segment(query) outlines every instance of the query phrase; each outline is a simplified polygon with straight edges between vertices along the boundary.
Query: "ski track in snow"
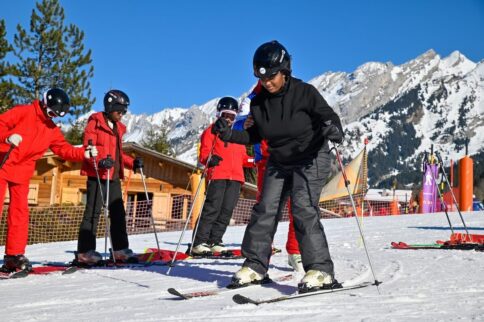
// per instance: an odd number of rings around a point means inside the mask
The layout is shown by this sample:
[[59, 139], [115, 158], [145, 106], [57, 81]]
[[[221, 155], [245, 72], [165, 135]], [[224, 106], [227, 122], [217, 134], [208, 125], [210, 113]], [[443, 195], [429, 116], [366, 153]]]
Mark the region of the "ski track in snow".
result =
[[[238, 293], [257, 299], [265, 299], [295, 292], [300, 275], [296, 274], [294, 279], [269, 285], [238, 290], [219, 295], [185, 301], [176, 299], [166, 291], [170, 286], [185, 291], [226, 285], [244, 260], [192, 260], [178, 263], [167, 276], [167, 267], [157, 266], [103, 270], [83, 270], [70, 275], [53, 274], [32, 276], [22, 279], [1, 281], [1, 300], [0, 315], [2, 321], [203, 321], [327, 321], [484, 321], [484, 252], [453, 250], [395, 250], [390, 248], [390, 241], [404, 241], [410, 243], [431, 243], [439, 239], [448, 239], [450, 231], [444, 214], [364, 218], [362, 226], [377, 279], [383, 282], [379, 287], [380, 295], [375, 286], [260, 306], [235, 304], [231, 298]], [[374, 281], [354, 218], [323, 220], [338, 280], [350, 285], [365, 281]], [[71, 260], [76, 245], [74, 241], [27, 246], [27, 255], [36, 265], [45, 260], [63, 262]], [[287, 263], [287, 253], [273, 255], [269, 274], [275, 277], [291, 273]], [[484, 234], [484, 213], [464, 213], [464, 218], [471, 233]], [[229, 227], [224, 239], [230, 247], [239, 247], [246, 227]], [[138, 252], [154, 245], [154, 235], [130, 236], [131, 247]], [[158, 233], [162, 248], [175, 249], [180, 232]], [[275, 237], [275, 246], [284, 249], [287, 233], [287, 223], [281, 223]], [[459, 216], [453, 213], [451, 219], [457, 232], [463, 232]], [[104, 248], [103, 239], [98, 239], [98, 251]], [[185, 243], [180, 251], [187, 249]]]

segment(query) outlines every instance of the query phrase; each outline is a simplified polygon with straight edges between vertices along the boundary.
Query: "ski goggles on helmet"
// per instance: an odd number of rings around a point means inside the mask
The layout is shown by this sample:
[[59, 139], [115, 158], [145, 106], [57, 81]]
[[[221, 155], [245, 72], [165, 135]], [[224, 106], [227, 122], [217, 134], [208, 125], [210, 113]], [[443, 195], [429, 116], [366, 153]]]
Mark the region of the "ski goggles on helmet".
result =
[[236, 117], [237, 114], [232, 110], [223, 110], [219, 112], [220, 117], [234, 121]]
[[70, 105], [56, 105], [51, 107], [47, 106], [46, 109], [46, 111], [47, 115], [51, 118], [58, 117], [62, 117], [66, 115], [69, 110]]
[[254, 70], [254, 76], [260, 79], [265, 80], [271, 80], [278, 74], [281, 69], [281, 68], [278, 67], [268, 68], [261, 66], [259, 67], [255, 67]]

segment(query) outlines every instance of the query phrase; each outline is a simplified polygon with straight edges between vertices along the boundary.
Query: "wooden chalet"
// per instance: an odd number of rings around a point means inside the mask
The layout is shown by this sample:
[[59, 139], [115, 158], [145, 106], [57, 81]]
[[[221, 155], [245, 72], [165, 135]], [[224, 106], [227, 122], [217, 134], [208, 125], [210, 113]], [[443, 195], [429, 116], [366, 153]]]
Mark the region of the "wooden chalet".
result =
[[[124, 152], [134, 157], [139, 157], [143, 158], [145, 179], [149, 199], [153, 202], [153, 216], [157, 225], [163, 225], [163, 221], [185, 220], [191, 205], [191, 201], [195, 194], [201, 178], [201, 170], [193, 165], [146, 148], [136, 143], [128, 142], [123, 144]], [[37, 162], [35, 173], [30, 182], [29, 205], [34, 206], [71, 205], [81, 205], [86, 203], [86, 177], [80, 175], [81, 162], [72, 162], [63, 160], [58, 156], [49, 151]], [[125, 168], [125, 178], [122, 183], [123, 195], [128, 216], [136, 217], [137, 205], [147, 200], [141, 175]], [[241, 198], [255, 199], [257, 189], [255, 185], [245, 183], [241, 192]], [[198, 214], [204, 198], [205, 185], [203, 182], [200, 186], [200, 191], [194, 205], [193, 215]], [[9, 203], [8, 193], [4, 202]], [[143, 206], [146, 210], [146, 201]]]

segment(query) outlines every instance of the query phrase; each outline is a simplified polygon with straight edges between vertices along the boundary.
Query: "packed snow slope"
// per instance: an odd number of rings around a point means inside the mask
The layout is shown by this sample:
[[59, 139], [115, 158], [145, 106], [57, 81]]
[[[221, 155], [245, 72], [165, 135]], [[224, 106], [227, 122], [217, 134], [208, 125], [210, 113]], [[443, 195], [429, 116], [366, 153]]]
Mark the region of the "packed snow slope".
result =
[[[450, 229], [444, 214], [364, 218], [363, 228], [376, 276], [382, 283], [378, 289], [373, 286], [356, 290], [258, 306], [234, 304], [232, 294], [239, 293], [255, 298], [268, 298], [295, 292], [299, 275], [291, 281], [260, 287], [253, 287], [219, 295], [185, 301], [176, 299], [165, 291], [170, 287], [187, 290], [227, 284], [235, 271], [240, 267], [242, 260], [190, 260], [180, 263], [166, 276], [167, 267], [149, 267], [132, 269], [86, 270], [69, 275], [54, 274], [13, 280], [1, 280], [1, 293], [0, 320], [5, 321], [212, 321], [228, 320], [233, 321], [436, 321], [469, 320], [484, 321], [484, 252], [453, 250], [395, 250], [390, 248], [390, 242], [426, 243], [450, 237]], [[354, 218], [322, 220], [328, 238], [338, 280], [356, 282], [373, 280]], [[28, 246], [27, 255], [36, 264], [45, 261], [67, 261], [72, 259], [76, 241]], [[464, 219], [471, 233], [484, 234], [484, 213], [464, 213]], [[290, 273], [285, 252], [273, 256], [269, 274], [274, 277]], [[154, 235], [130, 236], [131, 247], [138, 252], [155, 245]], [[231, 247], [239, 247], [246, 227], [229, 227], [224, 240]], [[159, 233], [162, 248], [175, 249], [180, 232]], [[288, 223], [281, 223], [275, 238], [275, 246], [284, 248]], [[463, 232], [458, 214], [451, 214], [451, 220], [457, 232]], [[101, 238], [98, 242], [98, 251], [104, 248]]]

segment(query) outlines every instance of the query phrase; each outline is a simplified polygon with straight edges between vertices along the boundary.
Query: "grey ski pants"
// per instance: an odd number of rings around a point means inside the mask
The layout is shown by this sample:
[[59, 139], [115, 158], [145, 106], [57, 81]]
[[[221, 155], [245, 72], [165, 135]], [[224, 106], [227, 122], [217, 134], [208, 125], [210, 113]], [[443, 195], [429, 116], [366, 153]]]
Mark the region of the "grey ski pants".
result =
[[334, 268], [329, 251], [324, 229], [320, 221], [319, 197], [330, 171], [330, 155], [327, 148], [322, 148], [315, 158], [301, 162], [297, 165], [285, 166], [276, 163], [269, 159], [264, 177], [261, 199], [253, 208], [250, 222], [246, 229], [242, 246], [242, 253], [246, 260], [243, 265], [251, 268], [260, 274], [266, 274], [272, 252], [272, 244], [280, 216], [277, 211], [290, 195], [296, 235], [301, 253], [304, 270], [319, 270], [334, 275]]

